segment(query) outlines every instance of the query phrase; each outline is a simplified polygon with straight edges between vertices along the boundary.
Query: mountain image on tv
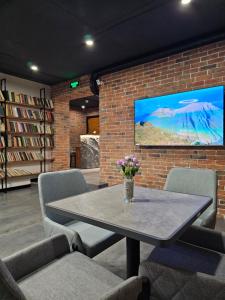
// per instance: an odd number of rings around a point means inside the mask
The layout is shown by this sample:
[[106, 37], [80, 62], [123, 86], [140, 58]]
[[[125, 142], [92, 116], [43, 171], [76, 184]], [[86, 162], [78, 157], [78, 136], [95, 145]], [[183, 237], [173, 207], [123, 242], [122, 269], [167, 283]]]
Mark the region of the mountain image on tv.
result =
[[149, 98], [135, 101], [135, 143], [141, 145], [148, 145], [152, 146], [163, 145], [183, 145], [204, 146], [223, 145], [224, 139], [224, 87], [221, 86], [204, 89], [163, 96], [153, 98]]

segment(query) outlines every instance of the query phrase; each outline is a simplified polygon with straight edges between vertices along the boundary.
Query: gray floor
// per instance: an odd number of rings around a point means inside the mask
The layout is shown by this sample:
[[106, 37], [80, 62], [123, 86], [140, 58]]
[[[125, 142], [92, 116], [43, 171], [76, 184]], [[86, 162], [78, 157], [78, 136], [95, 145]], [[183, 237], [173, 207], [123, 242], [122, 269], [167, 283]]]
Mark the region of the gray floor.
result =
[[[44, 238], [44, 233], [41, 221], [41, 215], [37, 189], [37, 185], [35, 184], [30, 188], [11, 191], [6, 194], [0, 193], [0, 257], [4, 257], [12, 254], [17, 251], [26, 247]], [[123, 278], [125, 278], [126, 249], [125, 240], [122, 240], [97, 256], [96, 255], [95, 260], [105, 267]], [[84, 175], [89, 186], [92, 190], [96, 189], [99, 182], [99, 175], [98, 170], [94, 172], [86, 172]], [[146, 259], [151, 251], [152, 246], [147, 244], [141, 243], [141, 260]], [[216, 228], [219, 230], [225, 231], [225, 220], [222, 218], [218, 218]]]
[[[0, 257], [4, 257], [9, 255], [44, 238], [44, 232], [41, 223], [41, 213], [38, 196], [37, 184], [33, 184], [31, 188], [25, 188], [23, 189], [10, 191], [6, 194], [2, 193], [0, 195]], [[85, 172], [84, 175], [87, 182], [91, 190], [97, 189], [99, 182], [99, 173], [96, 169], [94, 172]]]

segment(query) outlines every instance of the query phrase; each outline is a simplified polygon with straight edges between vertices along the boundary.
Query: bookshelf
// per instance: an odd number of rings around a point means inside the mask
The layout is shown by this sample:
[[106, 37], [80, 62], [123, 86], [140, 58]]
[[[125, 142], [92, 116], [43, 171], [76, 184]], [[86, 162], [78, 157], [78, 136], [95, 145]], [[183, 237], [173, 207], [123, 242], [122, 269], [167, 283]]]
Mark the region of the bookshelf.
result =
[[[41, 173], [46, 171], [46, 165], [53, 162], [54, 160], [51, 156], [51, 152], [54, 147], [54, 130], [53, 126], [54, 122], [54, 110], [52, 100], [46, 98], [44, 88], [40, 89], [40, 97], [35, 97], [20, 93], [16, 93], [13, 91], [8, 91], [6, 87], [6, 79], [2, 79], [0, 89], [0, 178], [2, 191], [7, 191], [8, 187], [8, 181], [16, 181], [35, 178]], [[37, 171], [33, 171], [29, 170], [28, 167], [33, 167], [37, 170], [37, 165], [39, 166]]]

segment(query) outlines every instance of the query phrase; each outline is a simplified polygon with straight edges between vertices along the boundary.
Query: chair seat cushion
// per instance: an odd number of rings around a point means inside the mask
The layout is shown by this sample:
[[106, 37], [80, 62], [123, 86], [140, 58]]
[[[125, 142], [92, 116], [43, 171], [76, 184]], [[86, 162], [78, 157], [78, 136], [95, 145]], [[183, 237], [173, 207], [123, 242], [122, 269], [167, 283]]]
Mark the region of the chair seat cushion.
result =
[[165, 265], [172, 268], [186, 270], [192, 272], [198, 272], [205, 273], [211, 275], [225, 277], [225, 256], [221, 253], [202, 248], [185, 243], [181, 242], [177, 242], [177, 243], [169, 247], [165, 248], [161, 248], [157, 247], [150, 253], [149, 260], [157, 263]]
[[122, 238], [121, 236], [112, 232], [83, 222], [77, 221], [73, 221], [64, 225], [80, 234], [79, 235], [82, 241], [82, 243], [87, 255], [90, 257], [93, 257], [100, 253], [113, 244], [118, 241]]
[[100, 266], [89, 258], [79, 252], [75, 252], [65, 256], [61, 259], [57, 260], [20, 281], [19, 285], [24, 294], [28, 299], [37, 300], [94, 300], [98, 299], [112, 288], [116, 286], [122, 282], [122, 279]]

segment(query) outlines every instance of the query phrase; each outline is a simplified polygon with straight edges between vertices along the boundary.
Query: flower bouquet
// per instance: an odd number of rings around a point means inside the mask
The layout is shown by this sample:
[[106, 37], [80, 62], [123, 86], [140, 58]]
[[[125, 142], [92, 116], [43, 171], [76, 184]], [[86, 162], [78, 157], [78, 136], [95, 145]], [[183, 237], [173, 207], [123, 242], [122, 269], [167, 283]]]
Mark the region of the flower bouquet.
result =
[[130, 156], [125, 156], [125, 158], [117, 161], [117, 166], [124, 178], [124, 191], [125, 201], [127, 202], [131, 202], [133, 198], [134, 188], [134, 177], [139, 170], [140, 168], [140, 164], [136, 157], [133, 155], [128, 155]]

